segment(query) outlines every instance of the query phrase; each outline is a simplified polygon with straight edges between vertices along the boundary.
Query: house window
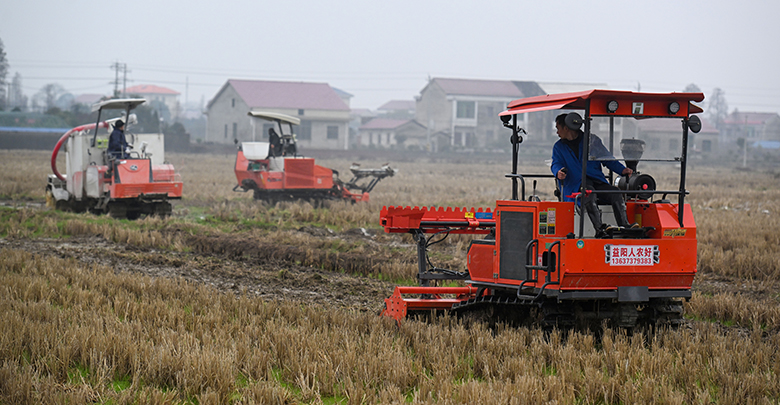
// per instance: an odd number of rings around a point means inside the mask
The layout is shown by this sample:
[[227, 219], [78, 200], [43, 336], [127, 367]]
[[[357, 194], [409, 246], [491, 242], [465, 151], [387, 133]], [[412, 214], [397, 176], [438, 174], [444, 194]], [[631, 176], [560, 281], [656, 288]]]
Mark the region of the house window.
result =
[[298, 109], [298, 114], [299, 116], [303, 116], [304, 114], [304, 109]]
[[391, 144], [391, 133], [387, 133], [387, 142], [386, 142], [388, 145]]
[[327, 129], [327, 139], [338, 139], [339, 136], [338, 131], [338, 126], [328, 126]]
[[705, 152], [711, 152], [712, 146], [712, 142], [709, 140], [706, 140], [702, 141], [702, 151]]
[[472, 132], [468, 132], [465, 134], [466, 138], [465, 140], [466, 142], [465, 146], [469, 147], [473, 147], [477, 146], [476, 135]]
[[[300, 125], [297, 128], [298, 132], [297, 136], [298, 140], [311, 140], [312, 134], [312, 126], [311, 121], [304, 121], [302, 120]], [[301, 111], [303, 110], [298, 110]]]
[[475, 106], [476, 102], [472, 101], [457, 101], [457, 107], [456, 118], [472, 119], [475, 118]]
[[232, 101], [232, 107], [235, 107], [235, 98], [233, 98]]
[[228, 126], [229, 125], [225, 124], [224, 129], [224, 138], [227, 139], [228, 133]]
[[237, 123], [233, 123], [233, 139], [237, 139]]

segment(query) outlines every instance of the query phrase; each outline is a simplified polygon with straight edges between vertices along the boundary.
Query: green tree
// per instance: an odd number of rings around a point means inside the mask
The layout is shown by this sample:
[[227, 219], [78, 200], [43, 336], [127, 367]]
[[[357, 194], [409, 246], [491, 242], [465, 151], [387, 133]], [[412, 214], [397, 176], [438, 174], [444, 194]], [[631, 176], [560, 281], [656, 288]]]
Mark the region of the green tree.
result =
[[156, 133], [160, 131], [160, 120], [157, 111], [145, 105], [140, 105], [131, 112], [135, 114], [138, 121], [137, 127], [132, 128], [135, 133]]
[[90, 111], [87, 107], [82, 104], [72, 104], [68, 110], [63, 110], [56, 106], [51, 108], [46, 111], [46, 114], [60, 117], [67, 123], [69, 127], [74, 127], [95, 122], [97, 118], [97, 114]]
[[186, 134], [186, 130], [182, 123], [177, 122], [173, 124], [165, 127], [163, 132], [167, 136], [183, 136]]

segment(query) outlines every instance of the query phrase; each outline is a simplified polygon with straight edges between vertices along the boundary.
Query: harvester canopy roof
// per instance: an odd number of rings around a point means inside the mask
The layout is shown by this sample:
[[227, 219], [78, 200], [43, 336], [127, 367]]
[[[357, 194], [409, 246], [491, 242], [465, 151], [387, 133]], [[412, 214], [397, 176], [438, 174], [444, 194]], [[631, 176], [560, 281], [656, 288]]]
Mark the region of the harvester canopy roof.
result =
[[[571, 110], [584, 110], [589, 107], [591, 116], [628, 116], [637, 118], [650, 117], [680, 117], [703, 112], [702, 108], [692, 103], [702, 101], [704, 97], [703, 93], [646, 93], [625, 91], [592, 89], [586, 91], [545, 95], [519, 99], [510, 102], [506, 111], [501, 112], [498, 116], [508, 116], [522, 113], [560, 109]], [[669, 107], [672, 102], [676, 102], [680, 105], [678, 111], [672, 113]], [[618, 103], [613, 112], [607, 106], [613, 101]]]
[[299, 118], [280, 113], [271, 112], [255, 111], [251, 111], [247, 114], [254, 117], [260, 118], [271, 121], [279, 121], [287, 123], [294, 125], [300, 125], [301, 120]]
[[100, 110], [115, 109], [119, 109], [124, 110], [129, 109], [131, 110], [135, 108], [139, 105], [147, 101], [142, 98], [128, 98], [126, 99], [112, 99], [93, 104], [92, 108], [92, 112]]

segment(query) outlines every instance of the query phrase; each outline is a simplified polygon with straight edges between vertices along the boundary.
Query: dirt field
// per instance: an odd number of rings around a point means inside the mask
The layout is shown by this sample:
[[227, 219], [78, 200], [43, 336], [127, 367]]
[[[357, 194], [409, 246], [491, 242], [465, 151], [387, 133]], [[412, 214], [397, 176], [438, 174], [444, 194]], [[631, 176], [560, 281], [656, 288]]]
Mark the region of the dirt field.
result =
[[[210, 286], [223, 291], [254, 296], [268, 300], [294, 301], [327, 307], [351, 308], [362, 311], [379, 311], [385, 297], [391, 295], [394, 284], [366, 277], [357, 277], [340, 272], [329, 271], [318, 268], [296, 265], [288, 260], [298, 253], [270, 247], [249, 247], [242, 241], [220, 241], [227, 248], [219, 255], [162, 251], [152, 248], [142, 248], [126, 244], [117, 244], [98, 237], [73, 237], [66, 240], [56, 239], [0, 239], [0, 248], [20, 249], [34, 254], [49, 255], [66, 259], [75, 259], [86, 264], [99, 264], [114, 268], [116, 272], [127, 272], [154, 277], [182, 278], [189, 281]], [[205, 241], [213, 250], [215, 241]], [[345, 237], [355, 237], [356, 231]]]

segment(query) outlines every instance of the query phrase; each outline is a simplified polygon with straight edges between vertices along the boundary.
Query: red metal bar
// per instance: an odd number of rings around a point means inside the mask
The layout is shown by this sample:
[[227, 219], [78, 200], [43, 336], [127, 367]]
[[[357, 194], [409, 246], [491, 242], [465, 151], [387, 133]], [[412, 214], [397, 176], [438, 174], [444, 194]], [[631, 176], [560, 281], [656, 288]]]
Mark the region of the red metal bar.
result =
[[434, 207], [384, 206], [380, 214], [380, 222], [387, 233], [404, 233], [414, 230], [421, 229], [428, 233], [436, 232], [445, 228], [455, 228], [452, 233], [485, 234], [489, 232], [488, 228], [496, 227], [491, 208], [470, 208]]
[[[405, 318], [409, 310], [419, 311], [424, 310], [449, 310], [455, 304], [476, 296], [477, 289], [471, 286], [463, 287], [411, 287], [397, 286], [392, 296], [385, 300], [385, 309], [381, 315], [391, 317], [399, 321]], [[429, 295], [431, 298], [405, 298], [401, 296], [404, 294], [414, 294]], [[439, 296], [442, 294], [456, 294], [457, 298], [443, 298]]]

